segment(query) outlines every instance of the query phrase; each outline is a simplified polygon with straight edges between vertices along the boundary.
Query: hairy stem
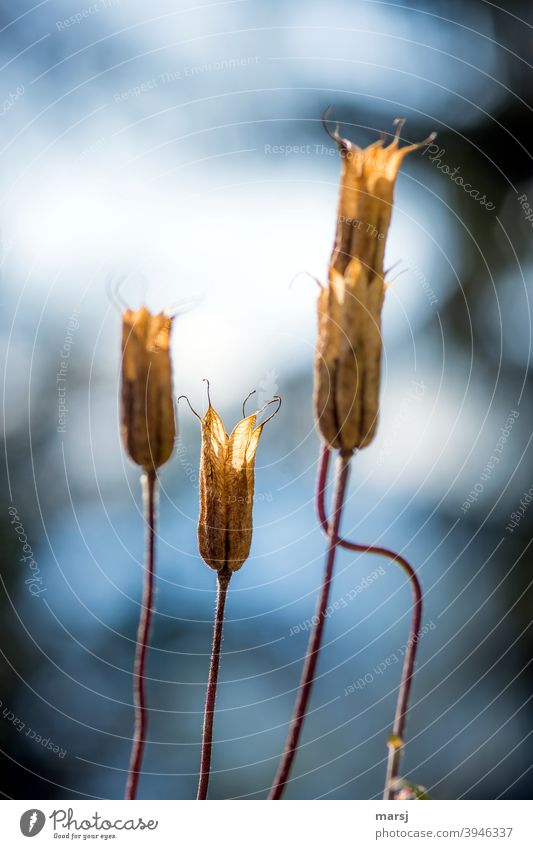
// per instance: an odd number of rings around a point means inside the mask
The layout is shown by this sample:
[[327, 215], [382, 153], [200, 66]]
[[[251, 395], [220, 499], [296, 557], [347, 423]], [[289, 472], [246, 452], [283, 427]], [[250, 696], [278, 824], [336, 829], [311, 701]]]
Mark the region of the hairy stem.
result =
[[210, 668], [205, 702], [200, 771], [197, 800], [205, 800], [207, 796], [211, 766], [213, 728], [221, 649], [224, 615], [228, 587], [232, 574], [229, 568], [225, 567], [217, 572], [218, 584]]
[[[404, 738], [411, 688], [414, 672], [422, 614], [422, 589], [415, 571], [404, 557], [387, 548], [370, 545], [357, 544], [341, 538], [337, 544], [352, 551], [377, 554], [388, 558], [398, 564], [406, 574], [411, 586], [413, 599], [410, 632], [402, 672], [392, 733], [389, 738], [389, 751], [385, 786], [383, 798], [389, 800], [394, 798], [395, 786], [399, 773], [399, 767]], [[326, 534], [329, 534], [330, 525], [327, 518], [325, 506], [325, 493], [330, 457], [330, 451], [327, 445], [324, 445], [321, 453], [317, 489], [317, 511], [320, 523]]]
[[143, 491], [143, 504], [146, 526], [146, 543], [145, 570], [142, 605], [137, 635], [136, 652], [134, 667], [134, 686], [135, 726], [125, 795], [125, 799], [132, 800], [136, 798], [138, 783], [140, 775], [147, 730], [148, 714], [146, 702], [146, 685], [145, 678], [149, 636], [153, 609], [155, 566], [156, 476], [155, 470], [145, 470], [141, 479]]
[[280, 800], [283, 794], [297, 750], [311, 693], [321, 646], [325, 620], [334, 568], [336, 550], [339, 540], [338, 534], [349, 472], [351, 453], [346, 455], [340, 454], [338, 460], [333, 517], [328, 532], [329, 543], [321, 591], [318, 601], [314, 626], [309, 639], [301, 681], [285, 747], [269, 796], [269, 800]]

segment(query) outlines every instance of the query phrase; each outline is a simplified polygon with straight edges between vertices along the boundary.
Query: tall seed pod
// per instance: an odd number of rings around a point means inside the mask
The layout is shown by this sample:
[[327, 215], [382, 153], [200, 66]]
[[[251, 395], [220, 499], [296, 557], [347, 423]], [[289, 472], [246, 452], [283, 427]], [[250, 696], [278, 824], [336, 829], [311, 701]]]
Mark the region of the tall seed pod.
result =
[[[203, 418], [190, 408], [200, 421], [202, 434], [200, 473], [200, 512], [198, 526], [199, 551], [206, 564], [217, 572], [218, 587], [211, 656], [204, 714], [200, 773], [197, 800], [207, 799], [210, 775], [214, 716], [220, 659], [225, 606], [228, 588], [233, 572], [239, 570], [248, 557], [252, 538], [252, 516], [253, 510], [255, 457], [263, 427], [280, 411], [281, 399], [277, 395], [260, 410], [249, 416], [245, 415], [246, 398], [243, 407], [243, 417], [228, 436], [222, 421], [211, 404], [208, 385], [209, 407]], [[262, 424], [256, 425], [258, 415], [273, 403], [277, 403], [277, 409]]]
[[172, 318], [162, 312], [152, 315], [145, 306], [137, 310], [127, 310], [123, 311], [122, 342], [121, 427], [123, 442], [131, 460], [145, 470], [153, 470], [165, 463], [172, 454], [176, 432], [174, 405], [172, 390], [172, 375], [169, 346]]
[[[381, 315], [385, 291], [383, 262], [386, 240], [391, 217], [395, 182], [404, 157], [410, 152], [430, 143], [435, 135], [419, 143], [400, 147], [400, 134], [404, 121], [397, 118], [395, 136], [387, 146], [383, 137], [363, 149], [340, 136], [337, 129], [330, 134], [337, 144], [341, 157], [341, 177], [335, 242], [330, 262], [327, 286], [321, 289], [318, 300], [318, 336], [315, 359], [315, 412], [318, 428], [329, 447], [348, 453], [368, 445], [374, 437], [378, 419], [381, 351]], [[329, 134], [325, 115], [324, 124]]]
[[135, 724], [126, 790], [126, 799], [135, 799], [141, 770], [148, 719], [145, 686], [145, 675], [150, 627], [153, 609], [155, 572], [156, 482], [157, 469], [169, 459], [173, 449], [176, 431], [174, 404], [172, 389], [172, 372], [169, 347], [172, 318], [163, 313], [151, 314], [145, 306], [137, 310], [124, 309], [122, 317], [122, 363], [120, 400], [121, 416], [121, 434], [125, 448], [132, 461], [142, 469], [143, 500], [146, 525], [146, 563], [142, 605], [137, 637], [134, 673]]

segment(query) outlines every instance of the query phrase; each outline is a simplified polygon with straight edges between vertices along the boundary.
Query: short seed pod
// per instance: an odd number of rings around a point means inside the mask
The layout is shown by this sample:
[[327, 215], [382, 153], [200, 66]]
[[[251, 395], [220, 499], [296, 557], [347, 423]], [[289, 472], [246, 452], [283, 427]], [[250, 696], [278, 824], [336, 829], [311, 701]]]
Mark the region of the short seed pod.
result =
[[172, 318], [162, 313], [152, 315], [145, 306], [137, 310], [124, 310], [123, 315], [122, 341], [121, 410], [121, 430], [123, 442], [131, 459], [146, 471], [153, 471], [166, 462], [172, 454], [176, 432], [174, 403], [172, 391], [172, 373], [169, 346]]
[[419, 143], [400, 148], [399, 139], [403, 121], [397, 120], [397, 129], [392, 142], [386, 146], [383, 137], [362, 150], [339, 135], [337, 130], [330, 134], [338, 145], [342, 164], [336, 236], [329, 269], [328, 286], [321, 289], [318, 300], [318, 337], [315, 360], [315, 414], [320, 433], [328, 445], [345, 453], [367, 446], [373, 440], [378, 419], [381, 352], [381, 315], [385, 291], [383, 264], [386, 238], [391, 218], [394, 187], [399, 170], [406, 154], [430, 143], [434, 135]]
[[199, 551], [206, 564], [217, 571], [227, 568], [233, 572], [241, 568], [248, 556], [252, 540], [255, 456], [262, 431], [265, 425], [278, 412], [282, 400], [276, 395], [270, 403], [277, 403], [278, 407], [272, 415], [261, 424], [256, 425], [257, 417], [268, 405], [250, 416], [243, 416], [228, 437], [221, 419], [210, 403], [204, 418], [194, 414], [200, 419], [202, 435], [200, 471], [200, 511], [198, 527]]

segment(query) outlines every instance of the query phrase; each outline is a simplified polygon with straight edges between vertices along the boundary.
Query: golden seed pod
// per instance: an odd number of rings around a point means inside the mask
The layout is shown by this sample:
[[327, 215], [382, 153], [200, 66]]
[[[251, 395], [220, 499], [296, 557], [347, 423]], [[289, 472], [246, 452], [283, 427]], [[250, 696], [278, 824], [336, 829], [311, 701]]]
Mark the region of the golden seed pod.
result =
[[166, 462], [172, 454], [176, 431], [174, 404], [172, 389], [172, 372], [169, 347], [172, 318], [162, 313], [152, 315], [145, 306], [137, 310], [124, 310], [123, 315], [122, 338], [121, 414], [121, 434], [126, 449], [131, 459], [146, 471], [153, 471]]
[[199, 551], [206, 564], [217, 571], [226, 567], [233, 571], [240, 569], [248, 556], [252, 540], [255, 456], [264, 425], [278, 412], [282, 400], [276, 395], [271, 403], [277, 402], [279, 406], [265, 422], [256, 426], [258, 412], [243, 418], [228, 436], [220, 418], [210, 403], [204, 418], [197, 416], [200, 420], [202, 436], [200, 471], [200, 511], [198, 527]]
[[399, 120], [393, 142], [386, 146], [383, 138], [362, 149], [339, 136], [338, 131], [329, 133], [338, 145], [342, 161], [336, 236], [329, 269], [328, 285], [321, 289], [318, 299], [318, 336], [315, 359], [315, 415], [319, 431], [330, 447], [348, 453], [368, 445], [374, 437], [378, 421], [381, 355], [382, 351], [381, 316], [385, 290], [383, 263], [386, 239], [392, 212], [394, 185], [404, 157], [410, 152], [430, 143], [434, 135], [419, 143], [399, 148], [399, 136], [404, 122]]

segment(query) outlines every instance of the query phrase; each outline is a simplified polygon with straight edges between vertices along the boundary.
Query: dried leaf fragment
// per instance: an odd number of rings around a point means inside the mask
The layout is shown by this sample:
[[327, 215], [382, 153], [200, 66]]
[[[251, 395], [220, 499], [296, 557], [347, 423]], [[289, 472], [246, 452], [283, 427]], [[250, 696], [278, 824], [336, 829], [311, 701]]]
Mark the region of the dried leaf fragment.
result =
[[162, 312], [152, 315], [145, 306], [137, 310], [125, 310], [123, 314], [122, 337], [121, 413], [121, 430], [123, 442], [131, 460], [146, 470], [154, 470], [166, 462], [172, 454], [176, 430], [172, 387], [172, 372], [169, 347], [172, 318]]
[[[233, 571], [238, 571], [248, 557], [252, 538], [252, 518], [254, 494], [254, 480], [255, 458], [260, 436], [266, 421], [256, 426], [258, 413], [242, 418], [228, 437], [221, 419], [210, 403], [204, 418], [200, 418], [202, 435], [200, 474], [200, 513], [198, 527], [199, 552], [207, 565], [216, 570], [226, 567]], [[282, 403], [276, 395], [272, 401]]]
[[426, 786], [415, 784], [406, 780], [401, 778], [396, 781], [395, 788], [394, 799], [398, 801], [409, 800], [430, 800]]
[[319, 431], [330, 447], [349, 453], [370, 443], [374, 437], [378, 420], [381, 355], [382, 351], [381, 316], [385, 290], [383, 262], [386, 241], [392, 210], [394, 185], [405, 154], [429, 143], [434, 135], [420, 143], [399, 147], [399, 137], [403, 122], [399, 121], [393, 142], [385, 146], [383, 137], [362, 150], [336, 133], [331, 134], [340, 149], [342, 166], [335, 242], [330, 262], [327, 287], [321, 289], [318, 300], [318, 337], [315, 359], [315, 413]]

